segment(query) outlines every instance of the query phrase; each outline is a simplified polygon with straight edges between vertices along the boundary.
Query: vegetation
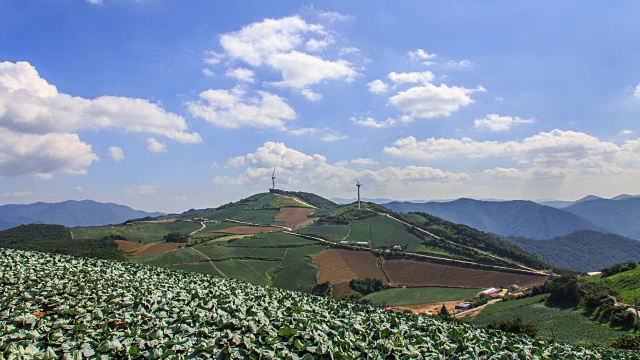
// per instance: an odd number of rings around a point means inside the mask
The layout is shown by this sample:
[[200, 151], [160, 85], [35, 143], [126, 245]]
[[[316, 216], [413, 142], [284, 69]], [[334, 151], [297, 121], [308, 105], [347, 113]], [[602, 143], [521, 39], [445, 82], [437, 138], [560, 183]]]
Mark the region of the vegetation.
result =
[[[522, 264], [536, 268], [542, 268], [546, 267], [543, 261], [514, 245], [467, 226], [453, 223], [425, 213], [416, 213], [426, 220], [423, 222], [416, 221], [416, 217], [410, 217], [399, 215], [402, 219], [422, 228], [448, 241], [444, 242], [431, 238], [427, 239], [427, 245], [442, 248], [449, 252], [468, 257], [476, 258], [482, 261], [495, 262], [494, 258], [488, 257], [475, 253], [471, 249], [476, 249], [491, 253], [495, 255], [509, 259]], [[414, 231], [416, 235], [421, 234]]]
[[349, 233], [350, 229], [349, 225], [314, 225], [305, 227], [296, 231], [300, 233], [304, 234], [313, 235], [325, 239], [333, 241], [338, 241], [346, 238]]
[[95, 227], [75, 228], [71, 230], [75, 239], [99, 239], [105, 236], [118, 235], [125, 237], [130, 241], [144, 243], [146, 244], [151, 243], [164, 241], [164, 236], [171, 232], [178, 232], [187, 234], [202, 227], [199, 223], [180, 221], [176, 222], [140, 222], [125, 226], [107, 226]]
[[609, 346], [615, 348], [631, 350], [640, 351], [640, 336], [630, 334], [626, 334], [618, 338], [611, 339], [609, 342]]
[[[329, 209], [334, 208], [338, 206], [337, 204], [329, 200], [317, 195], [312, 193], [302, 192], [294, 192], [288, 191], [284, 194], [294, 196], [308, 204], [320, 209]], [[273, 191], [275, 192], [279, 190]]]
[[70, 231], [62, 225], [56, 225], [33, 224], [29, 225], [21, 225], [17, 227], [5, 230], [0, 232], [0, 247], [25, 250], [29, 250], [78, 256], [94, 257], [104, 259], [112, 259], [121, 261], [125, 261], [125, 253], [119, 250], [117, 244], [113, 241], [116, 239], [124, 240], [123, 236], [105, 236], [101, 238], [93, 240], [72, 240]]
[[381, 279], [367, 278], [357, 278], [349, 281], [349, 287], [353, 290], [363, 295], [367, 295], [376, 292], [380, 291], [386, 288], [383, 281]]
[[349, 207], [344, 207], [332, 213], [321, 218], [320, 222], [339, 224], [348, 224], [355, 220], [365, 219], [377, 216], [374, 212], [363, 210], [353, 206], [347, 206]]
[[592, 272], [628, 260], [640, 261], [640, 242], [618, 235], [588, 230], [584, 230], [542, 241], [535, 239], [508, 237], [504, 239], [543, 259], [550, 264], [581, 272]]
[[585, 278], [584, 281], [595, 284], [606, 289], [617, 297], [619, 301], [629, 304], [635, 304], [635, 299], [636, 295], [640, 296], [640, 266], [638, 266], [634, 269], [623, 272], [603, 278], [599, 275]]
[[312, 295], [329, 298], [333, 297], [332, 296], [332, 288], [329, 282], [324, 282], [320, 284], [316, 284], [313, 288], [311, 292]]
[[522, 318], [518, 316], [512, 319], [498, 320], [493, 321], [488, 324], [486, 328], [493, 329], [513, 333], [520, 334], [524, 334], [533, 337], [537, 336], [539, 329], [537, 325], [530, 323], [525, 323]]
[[446, 301], [450, 301], [468, 299], [477, 295], [480, 290], [476, 289], [460, 288], [430, 287], [408, 287], [406, 288], [392, 288], [369, 294], [364, 298], [375, 304], [381, 305], [398, 306], [420, 304], [426, 304]]
[[574, 276], [560, 276], [562, 277], [557, 277], [545, 284], [545, 290], [550, 294], [547, 298], [547, 304], [551, 306], [566, 307], [568, 308], [575, 307], [580, 303], [580, 289], [577, 278]]
[[185, 243], [189, 241], [189, 237], [188, 235], [177, 232], [172, 232], [164, 236], [165, 243], [166, 242], [181, 243]]
[[604, 268], [601, 272], [601, 278], [605, 278], [623, 272], [632, 270], [636, 268], [636, 263], [631, 261], [627, 261], [627, 262], [615, 264], [607, 268]]

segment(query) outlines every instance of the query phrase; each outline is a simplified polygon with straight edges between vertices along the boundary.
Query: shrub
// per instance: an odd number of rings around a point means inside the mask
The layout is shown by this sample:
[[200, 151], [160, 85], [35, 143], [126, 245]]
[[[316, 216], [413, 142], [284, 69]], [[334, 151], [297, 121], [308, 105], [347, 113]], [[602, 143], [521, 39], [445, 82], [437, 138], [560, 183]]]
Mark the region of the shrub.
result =
[[365, 295], [385, 289], [385, 286], [382, 280], [378, 279], [368, 278], [357, 278], [349, 281], [349, 287], [360, 294]]
[[530, 323], [525, 323], [521, 317], [515, 317], [514, 319], [510, 320], [493, 321], [487, 326], [488, 328], [512, 333], [523, 334], [533, 337], [535, 337], [540, 329], [534, 324]]
[[184, 243], [188, 242], [188, 235], [183, 234], [179, 232], [172, 232], [164, 236], [164, 238], [165, 242], [180, 243]]
[[615, 348], [631, 350], [640, 350], [640, 336], [633, 335], [629, 334], [626, 334], [620, 337], [609, 340], [609, 346]]
[[320, 284], [316, 284], [311, 290], [311, 294], [317, 296], [331, 298], [332, 296], [332, 288], [329, 282], [325, 282]]

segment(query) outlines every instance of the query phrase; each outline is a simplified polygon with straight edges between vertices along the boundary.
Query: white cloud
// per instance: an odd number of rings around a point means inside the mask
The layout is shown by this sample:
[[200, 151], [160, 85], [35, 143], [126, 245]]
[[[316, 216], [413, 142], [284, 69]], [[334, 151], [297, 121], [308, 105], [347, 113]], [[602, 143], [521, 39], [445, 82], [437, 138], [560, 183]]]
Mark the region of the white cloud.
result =
[[316, 11], [317, 14], [320, 19], [329, 22], [347, 21], [351, 19], [352, 17], [348, 15], [341, 14], [340, 12], [336, 11]]
[[494, 132], [504, 131], [508, 130], [514, 126], [521, 124], [525, 124], [534, 123], [534, 119], [522, 119], [518, 117], [507, 116], [503, 116], [496, 114], [488, 114], [483, 118], [474, 120], [474, 127], [479, 130], [486, 130]]
[[115, 162], [119, 162], [125, 158], [123, 150], [119, 147], [117, 146], [110, 146], [108, 150], [108, 154]]
[[82, 192], [85, 190], [80, 186], [73, 186], [72, 188], [71, 186], [71, 191], [78, 192]]
[[373, 165], [379, 163], [373, 159], [369, 158], [357, 158], [359, 159], [355, 159], [351, 160], [351, 163], [361, 165]]
[[26, 62], [1, 62], [0, 67], [0, 124], [7, 129], [22, 133], [40, 134], [49, 133], [67, 133], [82, 130], [99, 130], [106, 129], [140, 133], [150, 133], [163, 136], [179, 142], [188, 143], [202, 142], [200, 134], [187, 132], [188, 126], [184, 118], [178, 115], [167, 112], [159, 106], [143, 99], [109, 96], [103, 96], [93, 99], [85, 99], [58, 92], [57, 88], [41, 78], [35, 68]]
[[147, 144], [147, 150], [153, 153], [167, 152], [166, 151], [166, 145], [160, 142], [154, 138], [150, 138], [146, 140]]
[[423, 72], [405, 72], [401, 73], [393, 72], [389, 73], [387, 77], [395, 84], [398, 85], [409, 83], [416, 83], [427, 84], [431, 82], [435, 77], [433, 73], [429, 71]]
[[[220, 176], [213, 179], [215, 184], [248, 185], [270, 185], [270, 177], [274, 167], [277, 167], [276, 174], [276, 186], [298, 189], [302, 188], [313, 191], [325, 191], [329, 189], [333, 191], [347, 189], [351, 190], [355, 176], [369, 188], [383, 189], [401, 183], [412, 182], [429, 183], [466, 181], [470, 176], [465, 173], [453, 173], [434, 168], [418, 166], [396, 167], [389, 167], [376, 170], [363, 170], [357, 171], [346, 166], [349, 162], [339, 162], [332, 165], [328, 163], [326, 157], [318, 154], [311, 155], [289, 148], [284, 143], [266, 142], [262, 147], [258, 148], [255, 152], [229, 159], [229, 165], [244, 170], [235, 176]], [[374, 164], [373, 159], [355, 159], [352, 163], [361, 164]]]
[[300, 93], [308, 100], [313, 102], [318, 101], [322, 99], [322, 95], [316, 93], [309, 89], [302, 89]]
[[347, 135], [339, 134], [327, 134], [323, 136], [322, 135], [321, 140], [324, 142], [334, 142], [344, 140], [345, 140], [349, 137]]
[[387, 92], [388, 90], [388, 86], [386, 83], [379, 79], [377, 79], [367, 84], [369, 91], [375, 93], [380, 93]]
[[244, 68], [233, 68], [235, 69], [231, 69], [227, 70], [226, 75], [228, 77], [235, 79], [239, 81], [252, 83], [255, 81], [254, 77], [254, 73], [252, 70]]
[[633, 94], [635, 98], [640, 98], [640, 83], [637, 83], [639, 84], [635, 87], [634, 94]]
[[203, 119], [220, 127], [230, 129], [246, 126], [261, 128], [273, 128], [279, 130], [286, 130], [285, 122], [293, 120], [297, 117], [296, 113], [287, 103], [284, 99], [276, 95], [263, 91], [256, 91], [254, 97], [249, 97], [244, 90], [237, 88], [230, 90], [221, 90], [211, 89], [200, 93], [199, 100], [187, 103], [188, 110], [192, 116]]
[[382, 128], [392, 126], [398, 122], [394, 119], [388, 119], [384, 121], [378, 121], [371, 117], [361, 118], [351, 117], [350, 119], [354, 124], [365, 127], [378, 128]]
[[77, 134], [60, 133], [33, 134], [16, 132], [0, 127], [0, 172], [0, 176], [15, 176], [31, 174], [40, 179], [50, 179], [54, 173], [79, 174], [85, 174], [92, 162], [100, 159], [92, 151], [91, 145], [82, 142]]
[[445, 67], [451, 69], [456, 69], [469, 68], [474, 66], [472, 62], [469, 60], [461, 60], [457, 61], [451, 60], [447, 62], [446, 61]]
[[342, 47], [344, 48], [340, 48], [338, 54], [339, 56], [350, 55], [354, 55], [362, 53], [360, 52], [362, 51], [358, 48], [354, 47]]
[[101, 5], [103, 4], [103, 0], [84, 0], [88, 3], [95, 5]]
[[433, 59], [437, 57], [437, 55], [435, 54], [430, 54], [425, 51], [422, 49], [417, 49], [414, 51], [409, 51], [408, 54], [411, 61], [416, 61], [414, 62], [425, 60]]
[[221, 54], [214, 51], [205, 51], [205, 55], [204, 62], [209, 65], [217, 65], [221, 63], [225, 56], [224, 54]]
[[[266, 66], [281, 74], [281, 80], [270, 83], [276, 86], [288, 88], [301, 92], [313, 85], [330, 80], [352, 81], [358, 74], [354, 65], [346, 60], [329, 60], [317, 55], [311, 55], [300, 50], [317, 52], [323, 50], [334, 43], [334, 36], [321, 25], [308, 23], [298, 16], [292, 16], [279, 19], [268, 19], [245, 26], [241, 30], [224, 34], [220, 38], [220, 44], [224, 51], [224, 57], [234, 60], [241, 61], [253, 67], [259, 67]], [[214, 61], [219, 61], [222, 56], [215, 52]], [[316, 101], [318, 96], [306, 96], [309, 100]]]
[[215, 77], [216, 75], [216, 73], [208, 68], [203, 68], [202, 71], [203, 74], [208, 77]]
[[308, 135], [312, 135], [317, 134], [320, 130], [321, 129], [313, 128], [300, 128], [298, 129], [291, 129], [286, 132], [290, 135], [297, 136]]
[[34, 195], [35, 194], [31, 191], [20, 191], [16, 192], [8, 192], [3, 194], [4, 197], [30, 197]]
[[443, 84], [438, 86], [431, 84], [424, 85], [411, 88], [405, 91], [400, 92], [389, 99], [389, 103], [413, 118], [421, 118], [425, 119], [439, 117], [446, 117], [450, 115], [461, 107], [474, 103], [469, 94], [480, 91], [486, 91], [481, 87], [475, 89], [471, 89]]
[[127, 194], [146, 195], [151, 195], [156, 194], [157, 190], [162, 187], [159, 185], [143, 185], [139, 186], [134, 186], [136, 187], [129, 188], [125, 191]]
[[590, 158], [605, 158], [612, 157], [622, 149], [614, 143], [602, 141], [585, 133], [570, 131], [555, 130], [548, 132], [543, 132], [519, 141], [508, 141], [504, 142], [492, 141], [476, 141], [469, 138], [456, 139], [438, 138], [430, 138], [420, 141], [412, 136], [395, 141], [393, 147], [384, 147], [384, 152], [388, 154], [401, 157], [426, 160], [456, 157], [481, 158], [503, 157], [510, 158], [520, 164], [533, 163], [539, 165], [552, 166], [566, 164], [572, 161], [584, 160]]
[[631, 135], [635, 133], [635, 131], [630, 129], [624, 129], [620, 131], [620, 134], [623, 135]]

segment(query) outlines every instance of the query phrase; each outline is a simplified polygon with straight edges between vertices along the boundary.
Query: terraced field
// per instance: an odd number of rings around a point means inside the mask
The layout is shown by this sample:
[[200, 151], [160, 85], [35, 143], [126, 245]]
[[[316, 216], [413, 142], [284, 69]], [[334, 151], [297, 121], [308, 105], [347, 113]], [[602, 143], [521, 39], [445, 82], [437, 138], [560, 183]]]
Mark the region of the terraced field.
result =
[[233, 234], [239, 235], [252, 234], [258, 234], [281, 231], [281, 229], [276, 227], [251, 226], [245, 226], [242, 225], [238, 226], [234, 226], [213, 231], [216, 233]]
[[466, 288], [427, 287], [418, 287], [414, 288], [397, 288], [389, 289], [367, 295], [365, 298], [375, 304], [381, 305], [396, 306], [423, 304], [428, 304], [449, 301], [470, 299], [477, 295], [480, 289]]
[[313, 235], [332, 241], [339, 241], [345, 239], [349, 235], [350, 227], [347, 225], [316, 225], [308, 226], [296, 231], [303, 234]]
[[380, 279], [387, 282], [383, 272], [377, 266], [378, 260], [372, 253], [365, 251], [357, 251], [337, 249], [326, 250], [314, 257], [313, 263], [320, 268], [318, 276], [318, 283], [328, 282], [332, 284], [334, 297], [339, 298], [348, 295], [352, 292], [348, 286], [348, 282], [356, 278], [366, 277]]
[[124, 236], [127, 240], [138, 243], [138, 242], [146, 244], [163, 241], [164, 236], [171, 232], [180, 232], [186, 235], [202, 227], [199, 223], [181, 221], [179, 222], [140, 222], [127, 226], [107, 226], [95, 227], [77, 228], [71, 229], [75, 239], [99, 239], [106, 236], [113, 235], [119, 235]]
[[288, 207], [283, 207], [280, 211], [275, 218], [275, 221], [282, 224], [284, 226], [294, 229], [310, 224], [313, 220], [308, 218], [315, 210], [310, 208]]

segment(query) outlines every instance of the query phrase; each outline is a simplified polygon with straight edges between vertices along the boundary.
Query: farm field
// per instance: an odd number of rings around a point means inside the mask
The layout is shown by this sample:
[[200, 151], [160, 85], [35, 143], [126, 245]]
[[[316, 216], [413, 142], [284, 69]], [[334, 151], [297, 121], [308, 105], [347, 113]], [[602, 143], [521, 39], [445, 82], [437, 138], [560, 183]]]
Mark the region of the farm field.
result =
[[179, 270], [196, 273], [204, 274], [217, 277], [221, 276], [211, 265], [209, 262], [203, 262], [201, 263], [195, 263], [179, 264], [175, 265], [167, 266], [168, 269]]
[[635, 269], [616, 274], [603, 279], [601, 275], [591, 276], [584, 279], [584, 281], [595, 283], [608, 289], [618, 294], [617, 297], [619, 301], [628, 304], [634, 304], [635, 295], [634, 294], [634, 289], [640, 288], [640, 266], [637, 266]]
[[131, 257], [148, 255], [152, 255], [161, 254], [174, 251], [185, 247], [185, 243], [168, 243], [163, 243], [147, 244], [134, 252], [128, 253]]
[[214, 231], [215, 233], [234, 234], [238, 235], [253, 234], [258, 234], [281, 231], [281, 229], [274, 227], [252, 226], [244, 226], [234, 226], [227, 228], [219, 229]]
[[215, 265], [226, 275], [231, 278], [240, 280], [259, 285], [265, 285], [269, 283], [269, 279], [267, 272], [271, 270], [277, 266], [279, 262], [278, 260], [267, 261], [268, 260], [261, 260], [243, 259], [241, 260], [235, 260], [215, 261]]
[[311, 225], [297, 230], [299, 233], [311, 235], [315, 235], [333, 241], [338, 241], [344, 239], [349, 234], [350, 228], [348, 225]]
[[[526, 354], [528, 358], [638, 359], [637, 354], [625, 351], [564, 345], [427, 317], [392, 311], [355, 303], [342, 302], [200, 274], [124, 263], [33, 252], [0, 249], [0, 272], [3, 276], [3, 290], [0, 294], [0, 304], [11, 304], [11, 310], [1, 312], [0, 329], [10, 329], [0, 333], [0, 358], [21, 358], [28, 353], [34, 358], [170, 358], [180, 354], [187, 358], [228, 358], [230, 353], [256, 358], [269, 354], [270, 358], [322, 358], [361, 358], [365, 355], [377, 358], [397, 357], [418, 358], [518, 358], [518, 352]], [[260, 329], [268, 333], [268, 337], [249, 335]], [[230, 340], [224, 347], [217, 344], [221, 339]], [[381, 341], [373, 336], [382, 336], [386, 341]], [[107, 296], [113, 301], [103, 301]]]
[[[552, 339], [555, 337], [556, 341], [570, 343], [591, 343], [606, 344], [610, 339], [622, 336], [625, 332], [616, 331], [601, 325], [580, 314], [579, 310], [573, 309], [567, 309], [551, 308], [539, 303], [525, 305], [486, 315], [482, 313], [471, 320], [472, 324], [479, 326], [485, 326], [492, 321], [499, 320], [512, 319], [519, 316], [526, 322], [533, 323], [540, 327], [539, 336], [546, 339]], [[526, 299], [516, 301], [523, 301], [528, 299]]]
[[288, 234], [279, 232], [281, 233], [268, 233], [256, 235], [238, 240], [233, 240], [228, 243], [229, 246], [242, 247], [294, 247], [312, 245], [318, 244], [319, 242]]
[[505, 301], [499, 302], [495, 304], [485, 307], [478, 315], [486, 316], [494, 314], [524, 306], [535, 304], [544, 301], [547, 296], [548, 295], [544, 294], [521, 299]]
[[380, 279], [387, 283], [385, 276], [377, 266], [378, 258], [369, 252], [337, 249], [328, 249], [317, 255], [313, 258], [313, 263], [320, 268], [318, 276], [318, 283], [329, 282], [334, 288], [333, 297], [342, 297], [350, 294], [352, 290], [346, 285], [351, 280], [356, 278], [365, 277]]
[[95, 227], [75, 228], [71, 229], [75, 239], [97, 239], [111, 235], [119, 235], [123, 236], [128, 240], [134, 242], [140, 242], [145, 244], [163, 241], [164, 236], [171, 232], [179, 232], [187, 234], [202, 227], [199, 223], [187, 222], [180, 222], [164, 222], [160, 223], [142, 222], [127, 226], [107, 226]]
[[225, 246], [221, 244], [217, 244], [205, 243], [206, 244], [193, 246], [194, 248], [200, 251], [213, 260], [230, 259], [234, 258], [241, 259], [253, 258], [262, 259], [275, 259], [280, 260], [284, 256], [285, 248], [257, 248], [243, 247]]
[[191, 247], [156, 255], [134, 256], [129, 258], [132, 262], [156, 266], [167, 266], [186, 263], [195, 263], [207, 260], [207, 258]]
[[389, 289], [367, 295], [365, 298], [373, 303], [378, 305], [399, 306], [407, 305], [426, 304], [449, 301], [469, 299], [477, 295], [480, 289], [466, 288], [427, 287], [419, 287], [415, 288], [397, 288]]
[[271, 207], [278, 208], [294, 207], [303, 208], [310, 208], [302, 203], [293, 198], [281, 196], [277, 196], [277, 197], [270, 205]]
[[118, 245], [118, 249], [119, 249], [127, 253], [131, 253], [136, 251], [139, 250], [145, 246], [144, 244], [131, 242], [132, 241], [119, 240], [115, 240], [116, 244]]
[[272, 278], [272, 285], [276, 287], [284, 289], [300, 291], [309, 293], [317, 282], [318, 273], [319, 269], [317, 265], [313, 264], [312, 257], [328, 248], [322, 245], [311, 245], [302, 247], [289, 248], [285, 251], [285, 255], [277, 268], [270, 273]]
[[354, 242], [369, 242], [372, 248], [380, 248], [385, 246], [398, 245], [406, 246], [408, 251], [414, 252], [423, 241], [407, 231], [407, 227], [401, 223], [384, 216], [377, 216], [375, 217], [352, 221], [349, 225], [351, 229], [346, 240]]
[[275, 217], [279, 211], [277, 210], [265, 209], [255, 210], [246, 210], [234, 216], [232, 219], [240, 221], [252, 223], [256, 224], [267, 225], [276, 224], [274, 220]]
[[290, 228], [295, 229], [309, 223], [314, 220], [308, 218], [309, 215], [314, 212], [314, 209], [309, 208], [291, 207], [283, 207], [280, 211], [275, 217], [275, 221], [282, 224], [282, 225]]
[[389, 277], [392, 284], [396, 286], [442, 286], [472, 288], [470, 287], [484, 288], [506, 286], [513, 284], [517, 284], [523, 287], [528, 287], [543, 284], [547, 277], [512, 273], [501, 272], [459, 267], [409, 260], [388, 260], [383, 263], [383, 268]]

